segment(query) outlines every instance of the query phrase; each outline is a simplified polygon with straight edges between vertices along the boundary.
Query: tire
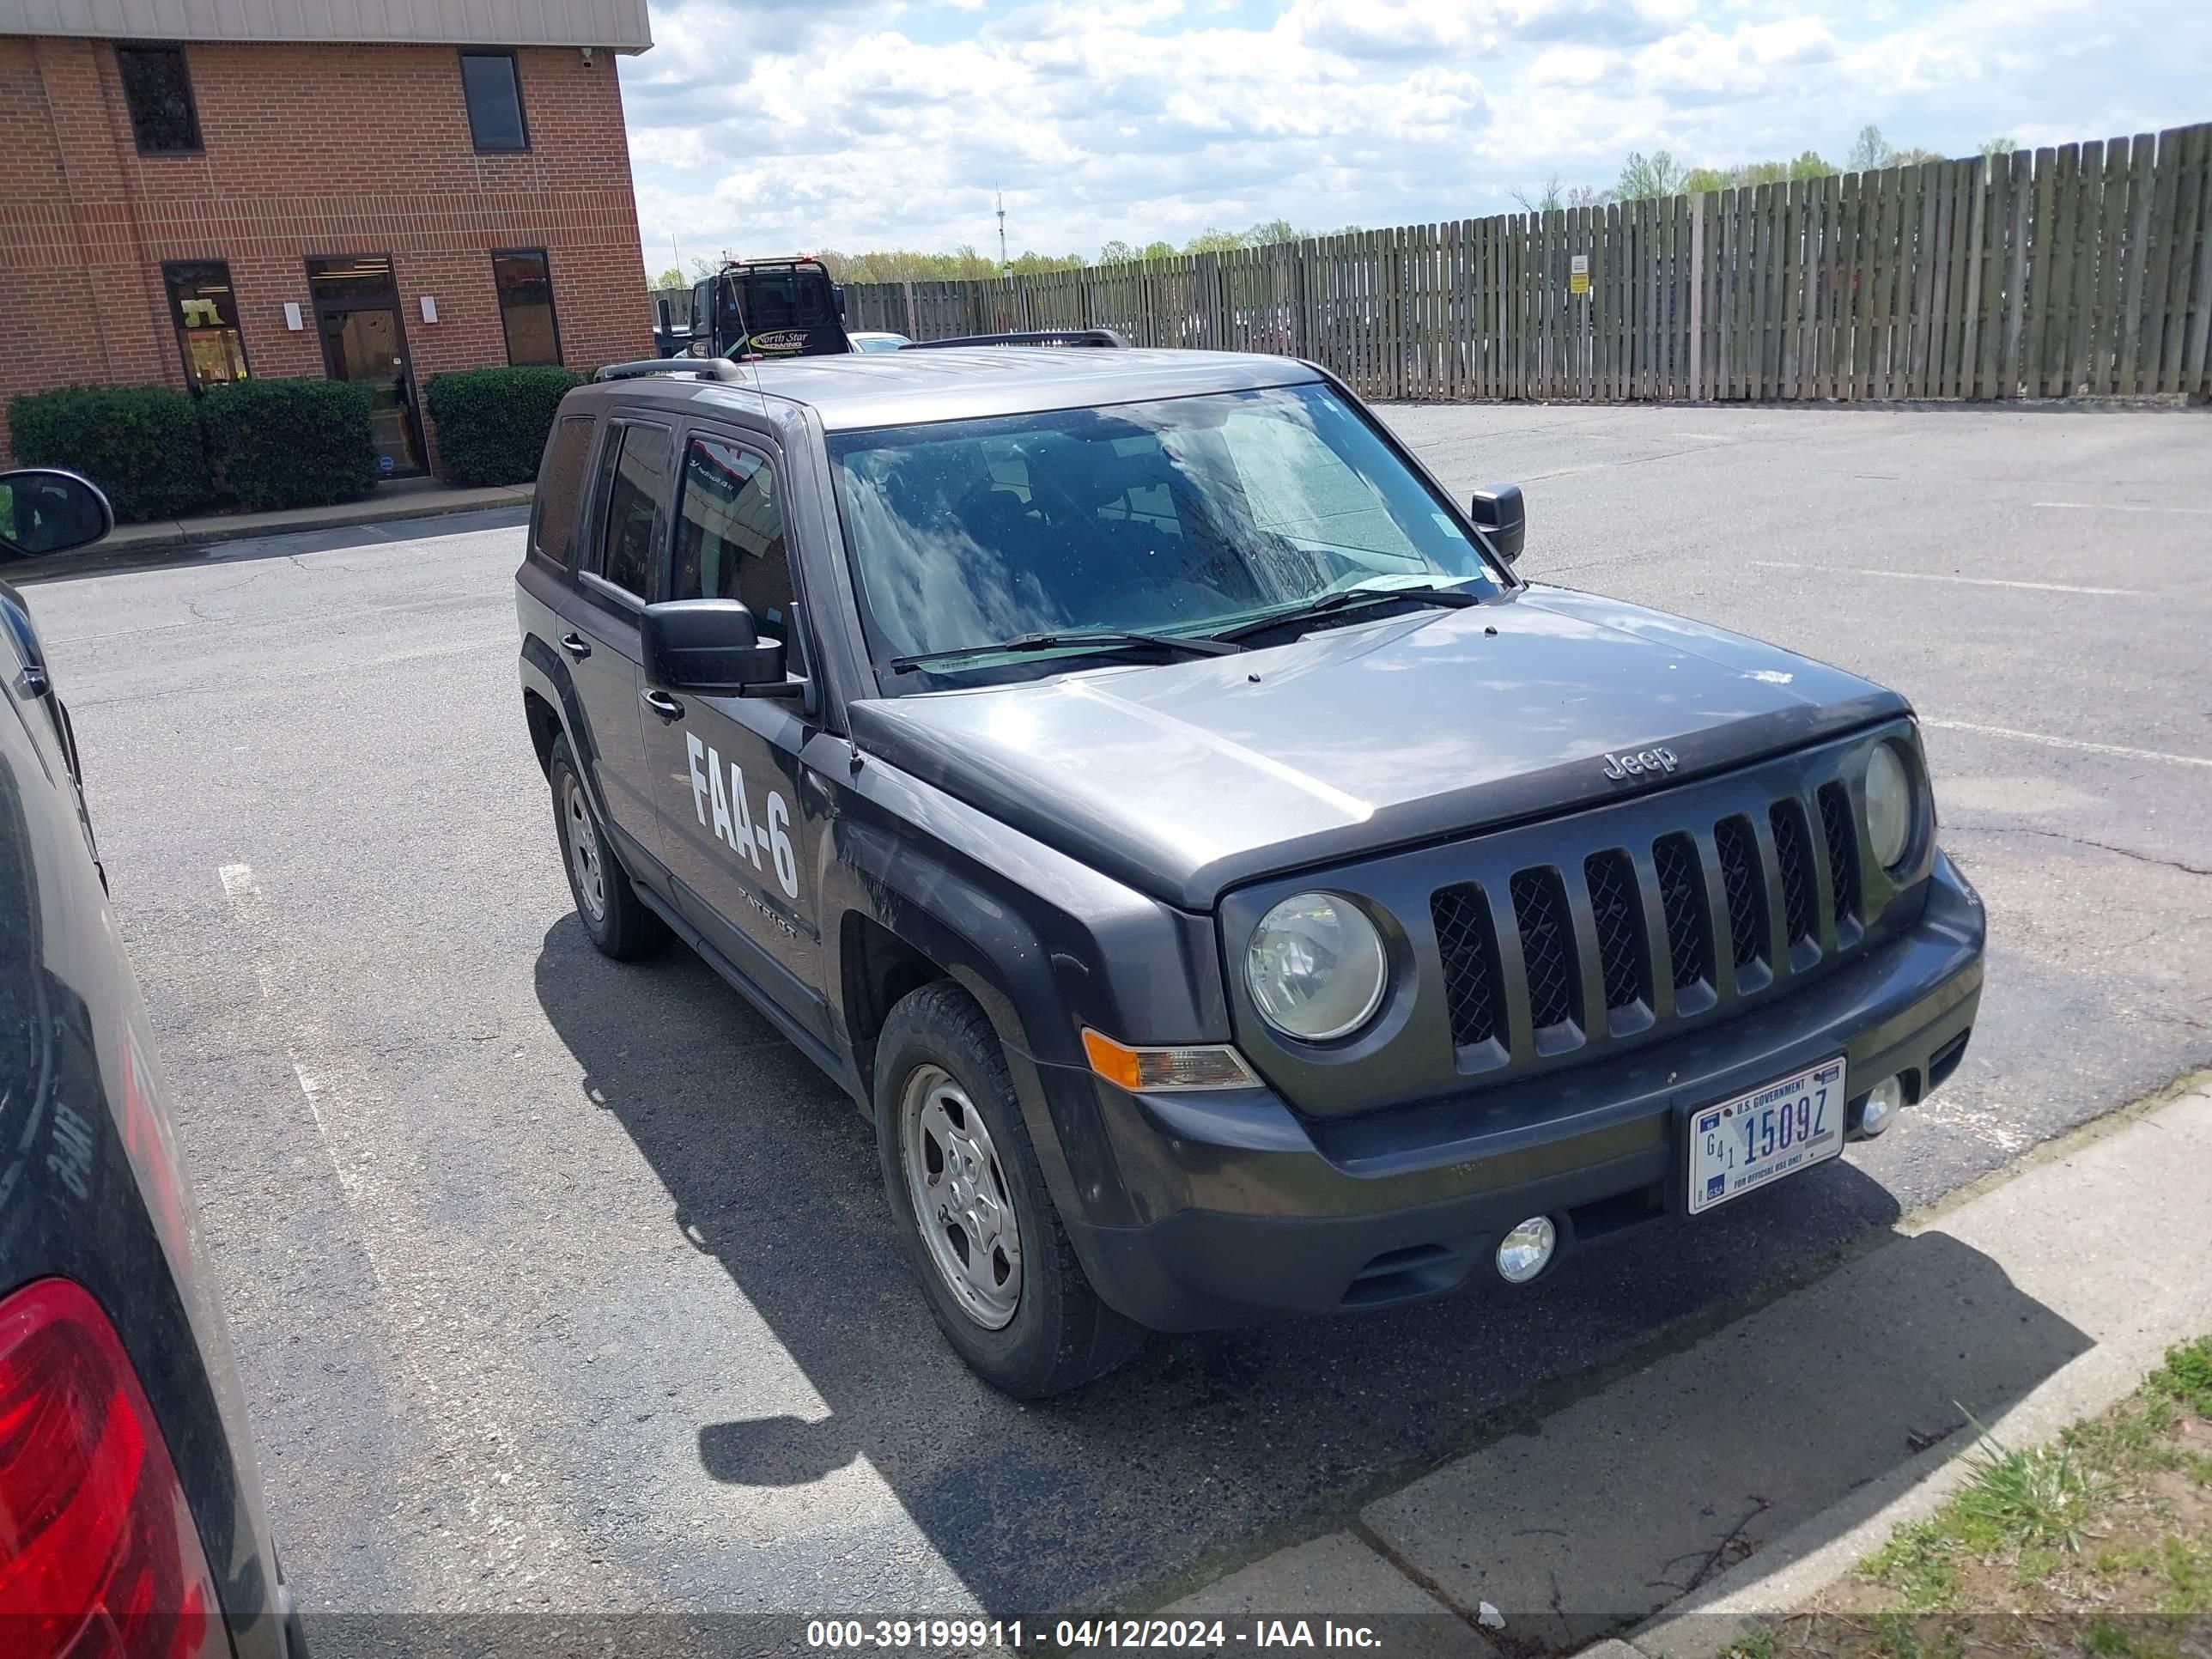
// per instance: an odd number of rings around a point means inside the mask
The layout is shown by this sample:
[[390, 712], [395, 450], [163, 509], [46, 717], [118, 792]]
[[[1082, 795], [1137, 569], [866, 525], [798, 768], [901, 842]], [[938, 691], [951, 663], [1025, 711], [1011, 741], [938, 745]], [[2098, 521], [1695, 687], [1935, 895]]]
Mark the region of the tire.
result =
[[599, 951], [611, 958], [629, 961], [660, 947], [669, 935], [665, 923], [642, 902], [616, 856], [600, 824], [566, 736], [556, 736], [549, 755], [548, 771], [557, 840], [577, 915]]
[[[1047, 1188], [1017, 1100], [1003, 1051], [986, 1016], [972, 999], [950, 981], [937, 981], [910, 994], [892, 1010], [880, 1036], [875, 1073], [875, 1114], [880, 1163], [891, 1210], [915, 1270], [950, 1345], [986, 1382], [1018, 1400], [1038, 1400], [1070, 1390], [1110, 1370], [1137, 1352], [1147, 1333], [1099, 1300], [1074, 1255]], [[935, 1189], [956, 1213], [927, 1234], [917, 1212], [917, 1185], [927, 1200], [933, 1141], [944, 1182]], [[1007, 1294], [1006, 1231], [993, 1224], [1011, 1216], [1018, 1265]], [[967, 1257], [985, 1262], [977, 1243], [994, 1238], [999, 1246], [979, 1272], [963, 1274], [957, 1265]], [[967, 1162], [980, 1149], [983, 1168]]]

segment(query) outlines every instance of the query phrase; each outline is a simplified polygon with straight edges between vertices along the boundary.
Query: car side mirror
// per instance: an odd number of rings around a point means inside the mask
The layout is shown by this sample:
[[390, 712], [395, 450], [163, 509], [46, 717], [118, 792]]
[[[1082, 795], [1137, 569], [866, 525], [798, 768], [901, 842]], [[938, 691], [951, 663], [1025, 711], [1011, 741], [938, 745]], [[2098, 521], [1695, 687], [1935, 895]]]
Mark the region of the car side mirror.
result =
[[1474, 492], [1469, 514], [1474, 522], [1485, 532], [1500, 556], [1509, 563], [1516, 562], [1521, 554], [1525, 536], [1526, 524], [1522, 492], [1517, 485], [1505, 484]]
[[803, 684], [787, 678], [785, 645], [781, 640], [759, 638], [754, 617], [743, 603], [724, 598], [665, 601], [647, 606], [642, 613], [641, 645], [647, 678], [668, 690], [714, 696], [794, 696]]
[[0, 546], [14, 556], [25, 557], [65, 552], [93, 544], [106, 537], [114, 527], [113, 512], [104, 493], [88, 480], [75, 473], [57, 469], [31, 468], [0, 472]]

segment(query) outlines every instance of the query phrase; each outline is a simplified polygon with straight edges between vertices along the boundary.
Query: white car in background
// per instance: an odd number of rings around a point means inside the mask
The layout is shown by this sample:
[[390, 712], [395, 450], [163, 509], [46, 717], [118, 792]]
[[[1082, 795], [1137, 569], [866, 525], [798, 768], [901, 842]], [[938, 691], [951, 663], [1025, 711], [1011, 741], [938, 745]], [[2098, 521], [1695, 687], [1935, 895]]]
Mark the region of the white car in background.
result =
[[850, 331], [848, 337], [856, 352], [866, 353], [896, 351], [910, 343], [908, 337], [893, 331]]

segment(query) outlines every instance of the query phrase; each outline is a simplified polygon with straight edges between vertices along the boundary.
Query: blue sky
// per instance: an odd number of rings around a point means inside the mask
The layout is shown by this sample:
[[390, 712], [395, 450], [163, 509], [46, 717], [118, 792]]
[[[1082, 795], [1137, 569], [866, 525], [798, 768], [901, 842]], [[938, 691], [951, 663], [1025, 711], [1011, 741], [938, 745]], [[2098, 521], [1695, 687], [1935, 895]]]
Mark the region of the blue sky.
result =
[[2035, 145], [2212, 120], [2212, 0], [1108, 0], [1097, 4], [883, 0], [653, 0], [655, 49], [621, 65], [647, 263], [654, 270], [711, 254], [891, 247], [995, 249], [993, 190], [1004, 189], [1011, 250], [1096, 254], [1106, 240], [1173, 239], [1284, 217], [1304, 230], [1411, 222], [1493, 213], [1554, 174], [1570, 184], [1609, 185], [1627, 151], [1665, 149], [1686, 165], [1720, 165], [1816, 149], [1839, 161], [1863, 123], [1878, 123], [1891, 143], [1965, 155], [2000, 132]]

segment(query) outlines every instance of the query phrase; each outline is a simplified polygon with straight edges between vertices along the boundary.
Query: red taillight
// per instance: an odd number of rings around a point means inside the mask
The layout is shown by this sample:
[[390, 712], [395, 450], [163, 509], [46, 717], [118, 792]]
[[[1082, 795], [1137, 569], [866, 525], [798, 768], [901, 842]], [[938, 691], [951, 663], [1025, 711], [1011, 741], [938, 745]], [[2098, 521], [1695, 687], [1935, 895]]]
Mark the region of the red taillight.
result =
[[228, 1652], [216, 1595], [184, 1493], [135, 1371], [106, 1315], [82, 1288], [63, 1279], [35, 1281], [0, 1302], [0, 1622], [9, 1653], [33, 1659], [191, 1659]]

